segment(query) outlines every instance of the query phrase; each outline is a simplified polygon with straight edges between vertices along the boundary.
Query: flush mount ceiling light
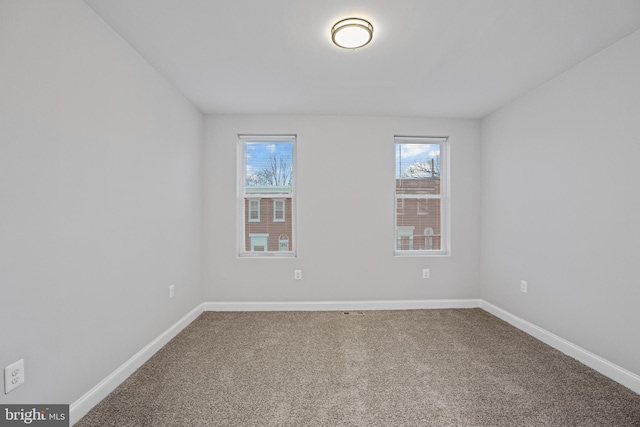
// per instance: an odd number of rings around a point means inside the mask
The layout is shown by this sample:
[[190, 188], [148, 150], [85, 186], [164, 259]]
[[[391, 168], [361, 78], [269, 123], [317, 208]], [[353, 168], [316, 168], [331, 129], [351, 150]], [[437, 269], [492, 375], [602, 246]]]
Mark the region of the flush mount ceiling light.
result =
[[365, 46], [371, 41], [373, 32], [373, 27], [371, 23], [363, 19], [357, 18], [347, 18], [336, 23], [331, 29], [332, 41], [338, 46], [347, 49], [356, 49]]

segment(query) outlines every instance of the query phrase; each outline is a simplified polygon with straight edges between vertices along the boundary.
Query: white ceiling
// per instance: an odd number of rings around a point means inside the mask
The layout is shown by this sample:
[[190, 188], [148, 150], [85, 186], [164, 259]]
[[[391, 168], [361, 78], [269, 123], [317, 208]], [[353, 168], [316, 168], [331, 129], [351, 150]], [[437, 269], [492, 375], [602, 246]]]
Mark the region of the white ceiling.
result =
[[[87, 4], [205, 114], [331, 114], [479, 118], [554, 77], [634, 31], [640, 28], [640, 0], [178, 0], [85, 0]], [[341, 49], [331, 44], [330, 27], [340, 19], [353, 16], [365, 18], [374, 25], [374, 39], [368, 46], [355, 51]]]

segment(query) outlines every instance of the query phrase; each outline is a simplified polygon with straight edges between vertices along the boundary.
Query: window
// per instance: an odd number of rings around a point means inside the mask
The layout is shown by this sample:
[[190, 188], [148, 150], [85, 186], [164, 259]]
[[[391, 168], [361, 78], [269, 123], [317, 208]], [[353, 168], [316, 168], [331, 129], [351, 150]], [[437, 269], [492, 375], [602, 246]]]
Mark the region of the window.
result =
[[276, 222], [284, 222], [285, 220], [285, 209], [286, 203], [284, 199], [274, 199], [273, 202], [273, 221]]
[[248, 210], [249, 212], [248, 217], [248, 221], [251, 222], [260, 222], [260, 199], [248, 199]]
[[266, 136], [239, 135], [238, 158], [238, 255], [244, 257], [258, 256], [295, 257], [295, 167], [296, 135]]
[[415, 202], [417, 202], [417, 215], [424, 215], [428, 214], [428, 200], [426, 199], [419, 199]]
[[394, 213], [395, 231], [394, 254], [399, 255], [444, 255], [448, 253], [448, 231], [447, 166], [447, 138], [421, 137], [403, 137], [395, 136], [395, 204], [396, 208]]

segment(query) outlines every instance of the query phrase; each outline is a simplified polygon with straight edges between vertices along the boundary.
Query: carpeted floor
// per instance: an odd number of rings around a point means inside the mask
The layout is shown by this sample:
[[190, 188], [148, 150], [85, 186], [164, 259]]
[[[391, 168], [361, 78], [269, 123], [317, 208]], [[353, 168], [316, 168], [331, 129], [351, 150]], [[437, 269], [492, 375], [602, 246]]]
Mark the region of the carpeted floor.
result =
[[640, 426], [640, 396], [480, 309], [452, 309], [447, 310], [370, 311], [362, 312], [264, 312], [204, 313], [77, 423], [76, 427], [105, 426], [166, 427], [232, 426]]

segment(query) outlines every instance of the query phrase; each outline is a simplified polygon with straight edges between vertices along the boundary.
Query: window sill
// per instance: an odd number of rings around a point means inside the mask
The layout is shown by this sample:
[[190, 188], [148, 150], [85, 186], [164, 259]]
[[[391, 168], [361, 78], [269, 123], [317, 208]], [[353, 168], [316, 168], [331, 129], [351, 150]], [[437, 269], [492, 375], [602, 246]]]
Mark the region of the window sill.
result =
[[394, 251], [394, 257], [447, 257], [451, 256], [450, 252], [446, 251], [428, 251], [412, 250], [410, 251]]
[[238, 258], [251, 258], [272, 259], [287, 259], [296, 258], [297, 254], [293, 252], [244, 252], [237, 255]]

